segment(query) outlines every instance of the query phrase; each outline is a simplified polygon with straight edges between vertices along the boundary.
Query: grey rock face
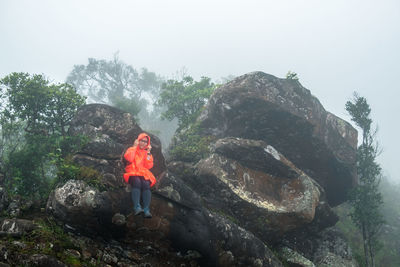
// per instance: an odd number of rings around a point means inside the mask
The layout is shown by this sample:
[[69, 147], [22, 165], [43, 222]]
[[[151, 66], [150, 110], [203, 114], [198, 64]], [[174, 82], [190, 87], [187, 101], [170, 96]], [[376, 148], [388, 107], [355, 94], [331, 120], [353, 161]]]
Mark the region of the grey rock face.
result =
[[[196, 166], [196, 177], [188, 181], [203, 198], [209, 208], [219, 210], [235, 218], [240, 225], [266, 240], [271, 241], [284, 233], [311, 223], [315, 218], [317, 206], [330, 213], [330, 205], [320, 206], [324, 201], [322, 188], [317, 186], [316, 182], [298, 169], [288, 160], [271, 146], [262, 141], [258, 141], [236, 138], [225, 138], [217, 141], [214, 151], [228, 155], [226, 156], [215, 153], [208, 158], [200, 161]], [[333, 225], [337, 220], [331, 221], [320, 212], [318, 220], [323, 224]]]
[[[133, 145], [134, 141], [143, 130], [137, 125], [131, 115], [116, 108], [100, 104], [91, 104], [81, 107], [73, 120], [68, 132], [72, 135], [82, 135], [88, 137], [88, 142], [73, 158], [74, 162], [81, 166], [97, 171], [99, 177], [94, 183], [99, 184], [101, 188], [90, 186], [85, 181], [69, 181], [65, 184], [60, 186], [50, 195], [46, 209], [57, 218], [75, 227], [89, 231], [112, 232], [113, 228], [113, 215], [117, 213], [128, 214], [132, 209], [132, 204], [129, 186], [123, 181], [124, 165], [123, 154], [128, 147]], [[149, 134], [151, 138], [152, 152], [154, 159], [154, 168], [150, 169], [157, 178], [162, 177], [166, 170], [165, 161], [161, 151], [161, 143], [156, 136]], [[105, 226], [110, 231], [104, 231]]]
[[0, 222], [0, 235], [7, 236], [20, 236], [26, 233], [30, 232], [36, 228], [37, 228], [37, 225], [32, 222], [33, 221], [22, 219], [5, 219]]
[[[94, 162], [97, 160], [104, 160], [108, 161], [113, 171], [118, 171], [110, 174], [119, 175], [123, 171], [123, 167], [115, 163], [115, 161], [121, 161], [125, 149], [132, 145], [137, 136], [144, 131], [136, 124], [132, 115], [116, 108], [107, 105], [97, 104], [90, 104], [81, 107], [73, 120], [69, 129], [69, 133], [73, 135], [84, 135], [89, 138], [89, 142], [78, 155], [82, 157], [86, 156], [86, 158], [91, 157]], [[157, 176], [164, 172], [166, 167], [164, 158], [161, 152], [161, 142], [156, 136], [149, 134], [151, 138], [152, 152], [154, 159], [154, 167], [151, 171]]]
[[[47, 203], [47, 212], [66, 223], [74, 225], [89, 231], [102, 231], [104, 226], [111, 223], [112, 214], [111, 201], [106, 194], [102, 194], [95, 188], [88, 185], [83, 181], [69, 180], [62, 186], [55, 189], [51, 194]], [[103, 222], [103, 226], [100, 222]]]
[[306, 267], [315, 267], [314, 263], [304, 257], [297, 252], [287, 247], [282, 247], [279, 251], [280, 255], [290, 264], [295, 266]]
[[269, 248], [258, 238], [248, 231], [238, 226], [227, 218], [216, 213], [208, 212], [208, 217], [214, 236], [218, 248], [218, 266], [273, 266], [275, 267], [282, 266], [280, 262]]
[[33, 254], [29, 259], [24, 262], [27, 266], [50, 267], [67, 267], [67, 265], [59, 261], [55, 258], [51, 256], [43, 254]]
[[295, 250], [298, 251], [308, 259], [309, 259], [317, 266], [325, 267], [329, 266], [352, 267], [358, 266], [357, 262], [353, 258], [351, 250], [346, 242], [342, 233], [332, 226], [318, 233], [313, 233], [303, 232], [302, 235], [292, 236], [288, 239], [284, 238], [284, 242], [290, 247]]
[[[157, 185], [152, 188], [151, 219], [133, 215], [130, 188], [122, 179], [124, 164], [122, 157], [125, 150], [142, 131], [130, 115], [114, 108], [99, 104], [87, 105], [80, 109], [69, 130], [74, 135], [85, 135], [89, 137], [89, 143], [73, 157], [75, 163], [96, 170], [100, 175], [101, 188], [89, 185], [90, 181], [69, 181], [55, 189], [50, 195], [47, 205], [47, 211], [71, 227], [98, 234], [108, 234], [130, 240], [134, 237], [149, 237], [155, 242], [167, 239], [174, 247], [184, 252], [193, 251], [186, 257], [193, 257], [204, 266], [282, 266], [268, 247], [280, 241], [283, 235], [288, 238], [287, 247], [315, 263], [329, 261], [336, 252], [331, 250], [305, 252], [294, 246], [293, 238], [300, 237], [302, 233], [314, 234], [336, 222], [337, 218], [329, 207], [328, 199], [333, 203], [342, 201], [341, 196], [353, 179], [352, 143], [354, 131], [324, 111], [317, 100], [307, 94], [307, 90], [296, 84], [283, 84], [293, 92], [284, 103], [291, 106], [287, 110], [274, 102], [285, 94], [272, 86], [282, 86], [268, 80], [277, 78], [262, 74], [252, 74], [237, 80], [238, 85], [215, 93], [202, 118], [203, 134], [215, 133], [219, 139], [212, 145], [210, 156], [195, 164], [179, 162], [170, 162], [167, 170], [158, 138], [151, 134], [155, 167], [151, 170], [157, 178]], [[115, 264], [114, 253], [101, 254], [100, 258], [109, 264]], [[329, 199], [329, 195], [336, 185], [339, 189], [339, 197]], [[338, 185], [329, 184], [337, 173]], [[219, 124], [211, 118], [212, 114], [221, 120]], [[254, 76], [262, 81], [251, 83]], [[338, 142], [338, 148], [335, 152], [333, 142]], [[312, 146], [303, 152], [304, 144]], [[308, 107], [307, 112], [301, 113], [304, 107]], [[253, 104], [252, 109], [248, 108], [247, 103]], [[292, 152], [287, 150], [296, 145]], [[245, 87], [248, 95], [242, 91]]]
[[8, 198], [6, 190], [2, 187], [0, 185], [0, 210], [6, 210], [8, 206], [9, 201]]
[[283, 154], [298, 167], [314, 179], [326, 190], [329, 203], [334, 206], [341, 203], [346, 199], [347, 190], [353, 186], [356, 180], [355, 171], [357, 136], [356, 130], [348, 123], [326, 111], [317, 99], [297, 81], [277, 78], [261, 72], [255, 72], [241, 76], [217, 89], [212, 96], [200, 118], [204, 135], [215, 135], [219, 138], [233, 136], [247, 139], [262, 140], [271, 145]]
[[9, 204], [7, 209], [7, 213], [12, 217], [18, 217], [21, 213], [21, 207], [19, 199], [13, 199]]

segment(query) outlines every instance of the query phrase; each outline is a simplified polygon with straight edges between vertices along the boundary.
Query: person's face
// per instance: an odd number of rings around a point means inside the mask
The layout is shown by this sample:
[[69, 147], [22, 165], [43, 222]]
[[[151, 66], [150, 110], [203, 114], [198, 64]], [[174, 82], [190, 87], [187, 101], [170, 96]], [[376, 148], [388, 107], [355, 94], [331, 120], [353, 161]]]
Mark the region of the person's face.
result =
[[144, 139], [139, 140], [139, 145], [140, 149], [144, 149], [147, 145], [147, 138], [142, 138]]

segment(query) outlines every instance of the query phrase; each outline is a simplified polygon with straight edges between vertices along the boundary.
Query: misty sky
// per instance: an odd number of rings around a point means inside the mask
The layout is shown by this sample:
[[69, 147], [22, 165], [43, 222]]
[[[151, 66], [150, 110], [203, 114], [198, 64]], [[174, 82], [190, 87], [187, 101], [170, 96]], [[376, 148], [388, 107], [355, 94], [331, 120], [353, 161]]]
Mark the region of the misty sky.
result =
[[351, 98], [354, 91], [367, 98], [372, 109], [372, 118], [379, 126], [378, 138], [384, 151], [379, 158], [386, 175], [400, 182], [400, 165], [397, 158], [400, 148], [399, 136], [400, 60], [400, 0], [365, 1], [339, 0], [332, 1], [314, 0], [264, 0], [222, 1], [162, 0], [158, 1], [144, 0], [83, 1], [67, 0], [0, 0], [0, 78], [14, 71], [45, 74], [52, 81], [63, 82], [75, 64], [86, 64], [89, 57], [100, 59], [111, 59], [118, 50], [120, 59], [138, 69], [144, 67], [168, 78], [184, 67], [193, 77], [207, 76], [216, 80], [229, 75], [239, 75], [258, 70], [283, 78], [289, 70], [297, 72], [301, 83], [316, 96], [327, 110], [349, 121], [344, 108], [345, 102]]

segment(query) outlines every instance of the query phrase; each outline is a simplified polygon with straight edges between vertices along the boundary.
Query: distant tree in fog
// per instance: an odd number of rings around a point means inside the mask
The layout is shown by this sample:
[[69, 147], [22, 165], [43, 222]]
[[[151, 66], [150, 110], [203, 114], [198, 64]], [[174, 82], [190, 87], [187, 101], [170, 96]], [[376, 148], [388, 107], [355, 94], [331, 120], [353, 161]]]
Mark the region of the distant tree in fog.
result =
[[355, 92], [353, 101], [346, 102], [346, 109], [352, 118], [351, 118], [362, 131], [362, 142], [358, 148], [357, 153], [357, 171], [359, 183], [351, 192], [349, 199], [352, 206], [351, 219], [360, 230], [363, 240], [365, 266], [375, 266], [375, 257], [376, 251], [379, 247], [378, 234], [384, 222], [381, 212], [382, 203], [382, 196], [379, 190], [379, 185], [381, 178], [381, 167], [376, 161], [379, 151], [375, 136], [376, 132], [371, 128], [372, 122], [370, 115], [371, 109], [365, 98], [358, 96]]
[[67, 78], [67, 82], [71, 84], [77, 89], [79, 93], [88, 97], [88, 101], [107, 104], [118, 107], [137, 116], [141, 109], [145, 109], [152, 104], [152, 100], [157, 98], [162, 80], [158, 75], [143, 68], [139, 71], [128, 65], [119, 59], [117, 52], [111, 60], [88, 58], [88, 65], [75, 65]]
[[186, 126], [194, 121], [200, 113], [201, 109], [207, 102], [216, 85], [212, 83], [210, 78], [202, 77], [200, 81], [195, 81], [191, 76], [187, 76], [179, 80], [169, 80], [162, 85], [160, 97], [158, 102], [160, 105], [164, 105], [168, 108], [162, 113], [162, 118], [170, 120], [175, 118], [178, 119], [178, 127], [181, 128]]

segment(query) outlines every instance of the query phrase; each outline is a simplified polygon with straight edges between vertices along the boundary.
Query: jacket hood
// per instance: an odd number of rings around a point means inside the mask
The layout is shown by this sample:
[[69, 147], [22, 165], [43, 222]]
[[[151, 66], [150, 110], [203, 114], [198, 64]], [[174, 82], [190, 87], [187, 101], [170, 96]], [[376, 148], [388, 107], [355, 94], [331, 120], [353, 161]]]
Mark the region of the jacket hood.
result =
[[146, 149], [150, 144], [150, 136], [145, 133], [141, 133], [137, 136], [139, 137], [135, 140], [138, 140], [139, 143], [139, 140], [146, 138], [147, 138], [148, 142], [146, 146], [143, 148]]

